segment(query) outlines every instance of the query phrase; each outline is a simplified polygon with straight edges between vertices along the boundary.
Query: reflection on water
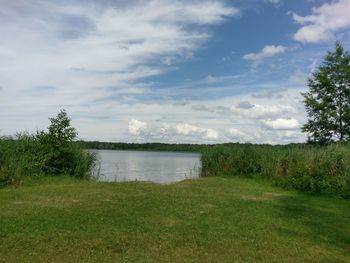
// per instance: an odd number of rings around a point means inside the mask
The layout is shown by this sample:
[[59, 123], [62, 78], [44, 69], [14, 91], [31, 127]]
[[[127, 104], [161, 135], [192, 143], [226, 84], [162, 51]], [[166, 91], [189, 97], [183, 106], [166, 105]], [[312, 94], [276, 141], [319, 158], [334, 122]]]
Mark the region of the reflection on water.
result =
[[149, 181], [161, 183], [168, 183], [180, 181], [185, 179], [198, 177], [200, 172], [200, 155], [193, 153], [161, 152], [129, 151], [101, 150], [97, 150], [98, 156], [100, 163], [100, 181]]

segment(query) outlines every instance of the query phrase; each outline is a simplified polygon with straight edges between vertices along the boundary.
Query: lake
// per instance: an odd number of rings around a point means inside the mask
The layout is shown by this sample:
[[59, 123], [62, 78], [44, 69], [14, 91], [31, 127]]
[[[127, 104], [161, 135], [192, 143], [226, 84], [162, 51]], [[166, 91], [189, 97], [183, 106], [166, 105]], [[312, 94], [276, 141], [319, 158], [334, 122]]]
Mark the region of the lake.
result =
[[127, 181], [149, 181], [159, 183], [169, 183], [181, 181], [186, 179], [199, 177], [200, 167], [200, 154], [193, 153], [167, 152], [132, 151], [102, 150], [96, 150], [98, 155], [100, 174], [99, 180], [102, 181], [114, 182]]

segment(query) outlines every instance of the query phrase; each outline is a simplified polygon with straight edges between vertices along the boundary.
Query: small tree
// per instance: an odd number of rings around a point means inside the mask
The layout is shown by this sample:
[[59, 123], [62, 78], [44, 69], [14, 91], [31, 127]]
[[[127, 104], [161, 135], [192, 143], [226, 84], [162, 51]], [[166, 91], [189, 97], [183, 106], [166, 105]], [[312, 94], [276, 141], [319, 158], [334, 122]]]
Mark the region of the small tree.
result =
[[76, 128], [71, 127], [70, 120], [65, 110], [61, 110], [56, 117], [57, 118], [49, 118], [51, 124], [48, 128], [49, 132], [48, 131], [48, 135], [52, 143], [60, 145], [69, 143], [74, 141], [77, 137], [77, 133], [75, 129]]
[[75, 153], [75, 149], [72, 143], [77, 137], [77, 133], [75, 129], [71, 127], [70, 120], [65, 110], [61, 110], [55, 118], [49, 118], [51, 123], [48, 128], [48, 132], [42, 131], [38, 133], [37, 137], [40, 143], [44, 153], [44, 166], [47, 171], [51, 173], [61, 174], [66, 173], [68, 174], [71, 173], [72, 166], [72, 162]]
[[302, 93], [308, 117], [308, 122], [302, 127], [302, 131], [308, 133], [309, 137], [309, 141], [313, 142], [328, 143], [334, 141], [344, 141], [350, 139], [350, 53], [343, 48], [341, 44], [337, 41], [334, 52], [328, 52], [324, 59], [323, 64], [313, 73], [312, 77], [308, 79], [309, 92]]

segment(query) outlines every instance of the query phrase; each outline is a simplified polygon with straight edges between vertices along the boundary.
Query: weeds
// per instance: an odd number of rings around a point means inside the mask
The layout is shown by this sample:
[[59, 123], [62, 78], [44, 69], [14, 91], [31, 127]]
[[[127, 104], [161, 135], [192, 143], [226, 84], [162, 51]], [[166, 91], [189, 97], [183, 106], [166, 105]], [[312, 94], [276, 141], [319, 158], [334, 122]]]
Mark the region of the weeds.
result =
[[85, 150], [78, 144], [74, 143], [76, 136], [75, 129], [70, 127], [70, 120], [66, 115], [65, 111], [61, 111], [56, 118], [50, 118], [51, 124], [48, 132], [41, 131], [34, 135], [26, 133], [20, 133], [12, 137], [4, 137], [0, 138], [0, 186], [20, 183], [25, 176], [60, 175], [67, 175], [81, 179], [86, 179], [92, 176], [93, 169], [96, 162], [96, 157], [94, 153]]
[[305, 144], [280, 146], [244, 144], [230, 144], [220, 145], [202, 150], [202, 164], [203, 174], [207, 176], [227, 175], [230, 176], [238, 175], [249, 176], [260, 176], [272, 179], [277, 184], [287, 188], [316, 193], [323, 193], [350, 198], [350, 147], [349, 143], [340, 144], [336, 143], [328, 146], [306, 145]]

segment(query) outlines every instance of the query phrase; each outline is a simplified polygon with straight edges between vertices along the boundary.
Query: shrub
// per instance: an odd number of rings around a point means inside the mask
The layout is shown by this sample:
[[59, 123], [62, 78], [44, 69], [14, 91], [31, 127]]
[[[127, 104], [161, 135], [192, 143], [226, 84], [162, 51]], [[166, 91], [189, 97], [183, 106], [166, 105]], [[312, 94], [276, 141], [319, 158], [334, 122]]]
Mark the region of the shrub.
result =
[[18, 134], [13, 137], [6, 137], [0, 138], [0, 185], [4, 185], [18, 183], [25, 176], [54, 175], [68, 175], [82, 179], [90, 178], [96, 161], [96, 158], [94, 154], [83, 149], [79, 144], [75, 143], [77, 135], [75, 129], [70, 126], [70, 120], [64, 110], [59, 112], [56, 118], [50, 118], [51, 124], [48, 129], [48, 132], [40, 131], [35, 135], [31, 135], [27, 133]]

